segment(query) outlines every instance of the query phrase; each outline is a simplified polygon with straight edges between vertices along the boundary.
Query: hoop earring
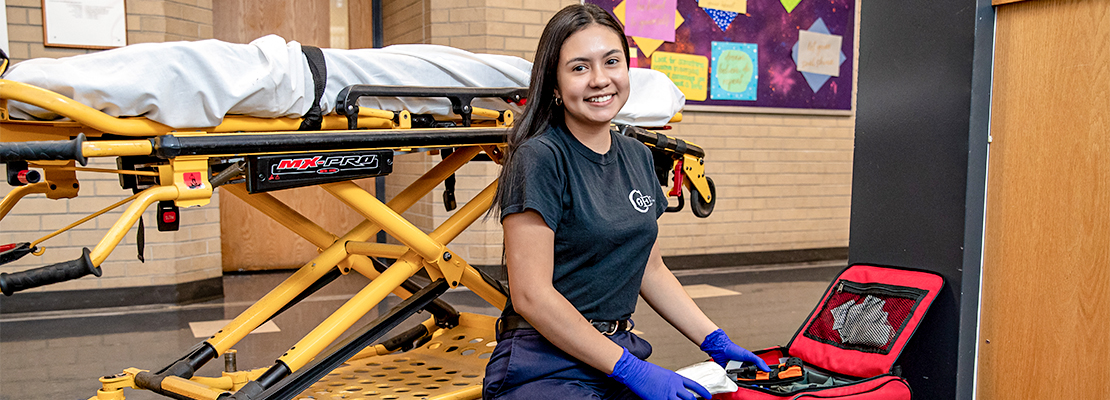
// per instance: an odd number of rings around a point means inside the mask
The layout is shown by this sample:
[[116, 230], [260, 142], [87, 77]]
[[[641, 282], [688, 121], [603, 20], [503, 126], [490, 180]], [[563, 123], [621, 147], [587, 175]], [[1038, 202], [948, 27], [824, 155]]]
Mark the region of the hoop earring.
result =
[[563, 104], [563, 102], [561, 98], [560, 97], [556, 97], [554, 100], [555, 105], [558, 106], [562, 106]]

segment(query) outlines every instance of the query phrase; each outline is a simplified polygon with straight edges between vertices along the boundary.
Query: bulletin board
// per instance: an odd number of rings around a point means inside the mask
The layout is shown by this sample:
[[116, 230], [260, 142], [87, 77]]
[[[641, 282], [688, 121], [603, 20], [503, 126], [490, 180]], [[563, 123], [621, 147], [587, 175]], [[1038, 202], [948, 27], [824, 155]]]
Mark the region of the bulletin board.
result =
[[856, 0], [585, 0], [608, 11], [624, 23], [630, 46], [636, 48], [630, 63], [634, 67], [655, 69], [667, 74], [685, 94], [689, 110], [776, 112], [806, 114], [851, 114]]

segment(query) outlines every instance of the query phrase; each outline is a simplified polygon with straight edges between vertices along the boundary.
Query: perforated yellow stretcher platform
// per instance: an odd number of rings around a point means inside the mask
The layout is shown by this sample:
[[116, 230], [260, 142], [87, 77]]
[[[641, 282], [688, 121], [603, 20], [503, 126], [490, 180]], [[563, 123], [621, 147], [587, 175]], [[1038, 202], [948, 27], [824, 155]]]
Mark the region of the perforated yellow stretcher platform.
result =
[[[512, 111], [473, 108], [469, 102], [478, 96], [522, 103], [524, 88], [441, 88], [348, 86], [339, 96], [336, 114], [325, 115], [318, 130], [301, 132], [301, 118], [267, 119], [229, 116], [217, 127], [176, 130], [140, 117], [114, 118], [45, 89], [0, 79], [0, 161], [6, 165], [9, 184], [17, 186], [0, 202], [0, 220], [27, 195], [44, 195], [50, 199], [76, 198], [80, 189], [75, 170], [120, 174], [122, 187], [135, 191], [133, 196], [77, 223], [129, 202], [123, 213], [94, 249], [85, 249], [75, 260], [0, 276], [0, 289], [6, 294], [93, 274], [99, 276], [105, 260], [147, 207], [159, 202], [180, 207], [207, 205], [216, 187], [234, 195], [319, 247], [320, 253], [219, 331], [175, 360], [150, 360], [164, 368], [149, 370], [133, 368], [102, 378], [94, 399], [123, 399], [125, 388], [150, 390], [171, 398], [216, 399], [373, 398], [479, 399], [484, 366], [495, 344], [493, 317], [457, 312], [438, 297], [449, 288], [463, 285], [494, 306], [503, 308], [507, 292], [499, 282], [485, 275], [449, 248], [448, 243], [484, 214], [493, 200], [496, 180], [462, 206], [431, 232], [423, 232], [400, 215], [465, 164], [480, 157], [499, 162]], [[198, 367], [227, 353], [251, 331], [330, 282], [353, 271], [373, 280], [267, 368], [223, 373], [220, 377], [193, 376]], [[714, 190], [704, 171], [702, 149], [690, 143], [638, 127], [614, 126], [620, 133], [637, 138], [653, 149], [660, 181], [681, 199], [683, 186], [691, 193], [691, 209], [702, 218], [712, 212]], [[366, 218], [350, 232], [332, 234], [279, 201], [267, 192], [317, 184]], [[396, 153], [451, 149], [451, 154], [386, 203], [352, 183], [352, 179], [389, 174]], [[450, 98], [455, 116], [410, 115], [407, 111], [358, 109], [357, 98], [365, 96], [430, 96]], [[20, 121], [8, 119], [7, 101], [30, 103], [64, 116], [68, 121]], [[404, 299], [399, 306], [344, 338], [338, 337], [391, 293]], [[0, 248], [0, 264], [37, 252], [43, 239]], [[421, 309], [433, 316], [415, 327], [384, 341], [384, 335]], [[90, 157], [117, 157], [119, 170], [95, 170], [82, 167]], [[382, 230], [403, 244], [395, 245], [371, 241]], [[409, 278], [424, 269], [433, 283], [421, 286]]]

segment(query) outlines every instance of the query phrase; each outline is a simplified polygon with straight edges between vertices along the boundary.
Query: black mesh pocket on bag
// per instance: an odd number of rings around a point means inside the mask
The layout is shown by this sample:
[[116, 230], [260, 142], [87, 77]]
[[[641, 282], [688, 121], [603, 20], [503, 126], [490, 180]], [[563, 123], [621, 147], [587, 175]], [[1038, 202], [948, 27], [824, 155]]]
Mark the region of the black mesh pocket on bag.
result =
[[840, 280], [835, 289], [822, 306], [817, 316], [803, 334], [808, 338], [838, 347], [872, 353], [888, 354], [893, 343], [905, 327], [917, 306], [927, 293], [925, 290], [907, 287], [872, 283], [862, 283]]

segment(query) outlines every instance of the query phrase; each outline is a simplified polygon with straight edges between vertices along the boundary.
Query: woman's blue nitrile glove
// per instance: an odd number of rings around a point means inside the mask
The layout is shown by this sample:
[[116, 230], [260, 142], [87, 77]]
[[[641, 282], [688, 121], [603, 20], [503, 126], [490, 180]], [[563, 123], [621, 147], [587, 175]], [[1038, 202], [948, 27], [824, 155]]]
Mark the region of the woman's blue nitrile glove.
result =
[[722, 329], [718, 329], [706, 336], [701, 345], [700, 349], [708, 354], [712, 359], [723, 367], [731, 360], [754, 363], [762, 371], [767, 372], [771, 371], [767, 364], [759, 357], [753, 353], [733, 343]]
[[689, 389], [706, 399], [711, 399], [712, 395], [701, 385], [674, 372], [639, 359], [624, 349], [623, 353], [609, 376], [628, 387], [631, 391], [645, 400], [695, 400], [694, 394], [685, 389]]

